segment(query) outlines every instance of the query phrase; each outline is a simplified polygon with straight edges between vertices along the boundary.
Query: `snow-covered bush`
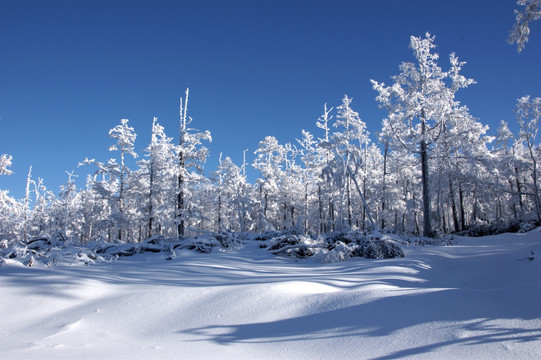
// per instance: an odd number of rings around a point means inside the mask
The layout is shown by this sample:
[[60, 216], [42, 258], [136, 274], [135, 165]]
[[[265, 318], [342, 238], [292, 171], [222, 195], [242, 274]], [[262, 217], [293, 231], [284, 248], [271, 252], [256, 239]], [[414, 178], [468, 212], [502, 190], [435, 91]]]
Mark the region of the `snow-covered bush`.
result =
[[185, 249], [192, 250], [203, 253], [209, 253], [213, 251], [213, 249], [222, 247], [220, 241], [214, 236], [210, 234], [204, 234], [191, 238], [184, 239], [182, 244], [180, 246], [181, 249]]
[[276, 255], [287, 255], [299, 258], [305, 258], [318, 254], [325, 263], [345, 261], [352, 257], [360, 257], [374, 259], [404, 257], [404, 253], [396, 241], [389, 237], [378, 233], [367, 234], [355, 232], [341, 233], [328, 234], [326, 237], [319, 237], [315, 239], [302, 235], [283, 235], [271, 239], [269, 250]]
[[241, 239], [243, 237], [239, 234], [231, 232], [216, 234], [214, 236], [220, 243], [223, 250], [228, 252], [237, 251], [242, 247], [243, 243]]
[[341, 262], [345, 261], [351, 257], [353, 253], [353, 249], [345, 243], [338, 241], [332, 249], [325, 254], [322, 260], [324, 263], [328, 263]]
[[302, 235], [291, 235], [282, 235], [271, 239], [269, 250], [276, 255], [287, 255], [299, 258], [306, 258], [315, 255], [323, 246], [322, 242], [313, 239], [308, 236]]
[[370, 259], [383, 259], [400, 257], [404, 257], [405, 255], [403, 251], [392, 239], [384, 237], [378, 238], [372, 238], [368, 237], [363, 240], [354, 248], [352, 256], [356, 256], [365, 258]]
[[508, 232], [511, 233], [522, 233], [527, 232], [535, 228], [535, 225], [525, 222], [516, 221], [512, 221], [504, 224], [484, 224], [474, 225], [470, 227], [466, 230], [457, 234], [463, 236], [480, 237], [485, 236], [496, 235]]

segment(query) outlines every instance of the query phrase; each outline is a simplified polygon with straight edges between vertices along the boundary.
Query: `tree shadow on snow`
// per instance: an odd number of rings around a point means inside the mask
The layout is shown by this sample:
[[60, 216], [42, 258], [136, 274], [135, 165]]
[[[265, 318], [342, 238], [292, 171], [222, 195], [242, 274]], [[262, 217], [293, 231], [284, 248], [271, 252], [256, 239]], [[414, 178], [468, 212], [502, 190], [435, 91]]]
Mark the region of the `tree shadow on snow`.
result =
[[[332, 284], [334, 270], [343, 278], [359, 276], [348, 285], [343, 285], [343, 290], [360, 290], [357, 303], [351, 301], [340, 308], [321, 302], [319, 310], [313, 306], [307, 309], [308, 314], [272, 321], [227, 325], [220, 324], [178, 331], [194, 336], [196, 341], [211, 341], [223, 345], [242, 343], [297, 342], [318, 339], [351, 338], [354, 347], [355, 337], [366, 338], [402, 335], [419, 330], [418, 326], [426, 326], [438, 334], [431, 339], [420, 339], [411, 342], [411, 347], [377, 358], [386, 359], [399, 358], [434, 351], [450, 345], [475, 345], [505, 342], [528, 342], [541, 340], [541, 329], [537, 325], [541, 316], [541, 289], [538, 281], [530, 282], [534, 277], [518, 281], [512, 278], [515, 274], [506, 275], [506, 261], [519, 267], [514, 259], [505, 254], [501, 263], [493, 262], [497, 268], [483, 268], [480, 274], [476, 256], [459, 264], [463, 267], [459, 272], [453, 259], [439, 259], [437, 268], [433, 268], [423, 261], [411, 259], [384, 261], [379, 268], [372, 264], [364, 271], [366, 262], [348, 265], [347, 270], [338, 266], [326, 274], [320, 273], [318, 277], [295, 279], [317, 282], [323, 284]], [[367, 301], [362, 299], [363, 287], [375, 284], [386, 285], [375, 300]], [[533, 326], [515, 320], [534, 321]], [[491, 274], [488, 280], [484, 271]], [[416, 271], [404, 272], [404, 268]], [[346, 270], [349, 276], [343, 276]]]
[[[539, 299], [509, 299], [516, 304], [510, 308], [498, 302], [502, 294], [497, 291], [486, 291], [481, 294], [470, 291], [450, 289], [412, 294], [383, 297], [367, 303], [290, 318], [273, 321], [230, 325], [215, 325], [181, 331], [198, 337], [200, 341], [211, 341], [223, 345], [229, 345], [237, 343], [258, 343], [304, 341], [320, 339], [391, 336], [398, 331], [408, 329], [415, 332], [414, 326], [425, 324], [435, 328], [437, 323], [450, 323], [446, 340], [425, 345], [406, 349], [382, 356], [376, 359], [390, 359], [430, 352], [446, 346], [455, 344], [474, 345], [509, 341], [520, 342], [541, 341], [541, 328], [529, 329], [498, 327], [490, 320], [501, 319], [535, 319], [541, 316], [541, 309], [531, 304]], [[534, 314], [527, 309], [536, 309]]]

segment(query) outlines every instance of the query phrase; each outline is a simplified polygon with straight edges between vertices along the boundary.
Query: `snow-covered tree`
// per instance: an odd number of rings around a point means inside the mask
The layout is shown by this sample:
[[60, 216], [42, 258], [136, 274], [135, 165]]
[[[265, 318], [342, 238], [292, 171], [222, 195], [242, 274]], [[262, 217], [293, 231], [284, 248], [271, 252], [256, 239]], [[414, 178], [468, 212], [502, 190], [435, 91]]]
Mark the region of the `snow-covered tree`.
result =
[[254, 152], [257, 156], [252, 165], [256, 169], [260, 171], [261, 176], [257, 181], [259, 188], [259, 198], [258, 202], [260, 206], [258, 220], [258, 231], [265, 231], [277, 228], [278, 199], [279, 184], [283, 176], [283, 167], [286, 156], [286, 151], [283, 145], [279, 144], [276, 138], [272, 136], [267, 136], [264, 140], [260, 141], [258, 149]]
[[248, 230], [250, 218], [250, 200], [247, 193], [248, 187], [245, 174], [242, 168], [237, 166], [229, 156], [222, 160], [220, 155], [220, 160], [218, 170], [214, 173], [214, 177], [216, 197], [215, 201], [216, 203], [216, 227], [218, 231], [231, 231], [244, 232]]
[[187, 115], [189, 91], [190, 90], [186, 88], [185, 99], [180, 98], [180, 124], [179, 139], [178, 162], [179, 166], [178, 177], [178, 187], [176, 208], [177, 226], [177, 232], [179, 236], [184, 236], [187, 216], [187, 207], [186, 205], [190, 191], [189, 187], [197, 184], [197, 182], [202, 180], [201, 175], [204, 164], [208, 155], [208, 149], [202, 145], [202, 141], [212, 141], [211, 133], [208, 130], [201, 132], [189, 127], [193, 119]]
[[164, 128], [158, 122], [155, 116], [152, 125], [151, 143], [145, 150], [146, 154], [148, 158], [138, 162], [141, 169], [139, 173], [143, 178], [144, 186], [146, 208], [143, 212], [146, 214], [147, 230], [146, 236], [151, 237], [154, 233], [174, 235], [171, 231], [174, 227], [175, 218], [170, 210], [175, 206], [174, 197], [170, 195], [175, 193], [175, 180], [178, 175], [178, 166], [177, 162], [178, 150], [176, 146], [172, 143], [173, 139], [165, 134]]
[[[302, 130], [302, 138], [296, 140], [300, 146], [300, 158], [304, 166], [299, 169], [301, 173], [300, 177], [304, 185], [303, 194], [304, 192], [303, 209], [303, 229], [305, 234], [312, 232], [319, 234], [325, 231], [325, 216], [323, 194], [322, 188], [324, 185], [322, 176], [322, 172], [325, 165], [325, 154], [328, 150], [318, 146], [318, 142], [310, 132]], [[328, 135], [326, 137], [328, 142]]]
[[519, 139], [526, 145], [529, 158], [532, 181], [532, 195], [536, 210], [537, 220], [541, 223], [541, 201], [539, 197], [538, 168], [537, 164], [540, 153], [540, 147], [535, 143], [539, 125], [539, 121], [541, 117], [541, 98], [539, 97], [531, 99], [529, 95], [518, 99], [516, 114], [520, 129]]
[[374, 88], [379, 94], [376, 99], [389, 112], [388, 123], [395, 140], [409, 151], [419, 155], [421, 167], [421, 176], [423, 207], [423, 232], [425, 236], [433, 236], [432, 225], [432, 220], [429, 166], [431, 150], [439, 140], [444, 124], [449, 118], [453, 112], [454, 100], [455, 93], [461, 88], [465, 88], [475, 81], [461, 77], [457, 74], [462, 65], [452, 53], [450, 57], [451, 67], [449, 72], [442, 71], [437, 62], [439, 55], [432, 50], [437, 46], [433, 43], [435, 38], [427, 33], [425, 38], [415, 37], [410, 37], [410, 47], [413, 51], [417, 63], [404, 62], [400, 66], [401, 74], [392, 77], [394, 84], [390, 86], [371, 80]]
[[130, 171], [125, 162], [127, 154], [137, 159], [137, 154], [134, 150], [134, 145], [136, 137], [137, 136], [133, 128], [128, 125], [129, 119], [121, 119], [121, 124], [117, 125], [109, 131], [109, 136], [117, 141], [117, 142], [108, 149], [111, 151], [120, 151], [120, 163], [118, 176], [119, 180], [118, 207], [120, 225], [117, 238], [122, 239], [123, 228], [123, 224], [125, 220], [125, 211], [124, 204], [125, 206], [126, 177]]
[[352, 209], [351, 181], [353, 181], [361, 200], [364, 213], [368, 215], [372, 228], [375, 225], [369, 211], [363, 190], [359, 184], [358, 179], [359, 176], [363, 184], [366, 184], [366, 157], [369, 140], [366, 125], [361, 119], [358, 113], [351, 108], [352, 99], [345, 95], [340, 106], [337, 109], [338, 112], [335, 123], [332, 125], [338, 129], [333, 133], [329, 145], [336, 154], [334, 166], [340, 179], [339, 181], [342, 185], [342, 203], [340, 209], [340, 218], [342, 223], [344, 218], [344, 205], [347, 210], [347, 225], [350, 229], [353, 226]]
[[76, 224], [80, 219], [77, 215], [77, 209], [75, 203], [78, 193], [75, 182], [73, 171], [71, 172], [66, 172], [68, 176], [68, 180], [65, 184], [61, 185], [58, 199], [60, 203], [59, 206], [60, 210], [58, 216], [60, 227], [60, 231], [64, 236], [69, 237], [73, 236], [76, 233], [73, 231], [77, 224]]
[[515, 16], [515, 23], [507, 41], [511, 44], [517, 43], [517, 51], [520, 52], [525, 48], [525, 44], [528, 42], [530, 33], [530, 22], [541, 19], [541, 0], [518, 0], [517, 4], [523, 7], [522, 11], [516, 9], [514, 10]]
[[8, 175], [12, 174], [12, 170], [8, 169], [12, 164], [12, 155], [3, 154], [1, 155], [0, 156], [0, 175]]
[[333, 107], [329, 109], [325, 103], [323, 114], [316, 120], [316, 126], [324, 131], [324, 137], [318, 139], [318, 159], [316, 167], [320, 169], [316, 170], [319, 178], [317, 185], [318, 199], [318, 215], [320, 227], [319, 232], [325, 232], [335, 230], [335, 204], [336, 196], [333, 175], [328, 171], [331, 167], [334, 155], [329, 146], [330, 140], [331, 126], [330, 121], [335, 117], [331, 114]]
[[0, 240], [6, 240], [10, 241], [20, 237], [21, 235], [21, 225], [23, 224], [24, 204], [12, 197], [7, 190], [0, 190]]

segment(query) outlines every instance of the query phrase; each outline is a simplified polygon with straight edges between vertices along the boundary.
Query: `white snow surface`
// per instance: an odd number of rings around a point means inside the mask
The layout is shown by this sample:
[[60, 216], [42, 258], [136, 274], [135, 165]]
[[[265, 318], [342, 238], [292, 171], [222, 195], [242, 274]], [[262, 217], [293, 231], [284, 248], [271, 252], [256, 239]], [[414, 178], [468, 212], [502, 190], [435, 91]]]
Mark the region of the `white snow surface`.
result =
[[367, 359], [541, 359], [541, 233], [539, 228], [524, 234], [508, 234], [479, 238], [457, 237], [454, 246], [408, 246], [405, 258], [374, 260], [353, 258], [341, 263], [323, 264], [314, 259], [299, 260], [275, 256], [252, 240], [237, 252], [216, 252], [207, 255], [178, 249], [175, 259], [167, 261], [162, 254], [143, 254], [122, 258], [115, 262], [89, 265], [31, 268], [8, 262], [0, 268], [0, 359]]

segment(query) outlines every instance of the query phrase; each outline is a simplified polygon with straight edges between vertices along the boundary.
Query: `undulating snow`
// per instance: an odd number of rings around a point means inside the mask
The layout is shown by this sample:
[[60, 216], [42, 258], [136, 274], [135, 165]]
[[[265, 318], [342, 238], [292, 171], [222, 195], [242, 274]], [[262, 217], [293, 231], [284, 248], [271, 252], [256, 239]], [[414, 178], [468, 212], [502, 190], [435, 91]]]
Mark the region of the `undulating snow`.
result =
[[410, 246], [404, 249], [407, 257], [381, 260], [352, 258], [340, 263], [323, 264], [317, 258], [301, 259], [276, 256], [253, 240], [236, 252], [217, 252], [202, 254], [185, 250], [176, 250], [176, 257], [167, 261], [162, 253], [147, 253], [86, 266], [81, 261], [72, 266], [62, 264], [52, 267], [23, 267], [20, 262], [6, 260], [0, 271], [0, 359], [375, 359], [390, 359], [408, 357], [419, 359], [541, 359], [541, 231], [537, 229], [524, 234], [508, 234], [479, 238], [456, 237], [454, 246]]

